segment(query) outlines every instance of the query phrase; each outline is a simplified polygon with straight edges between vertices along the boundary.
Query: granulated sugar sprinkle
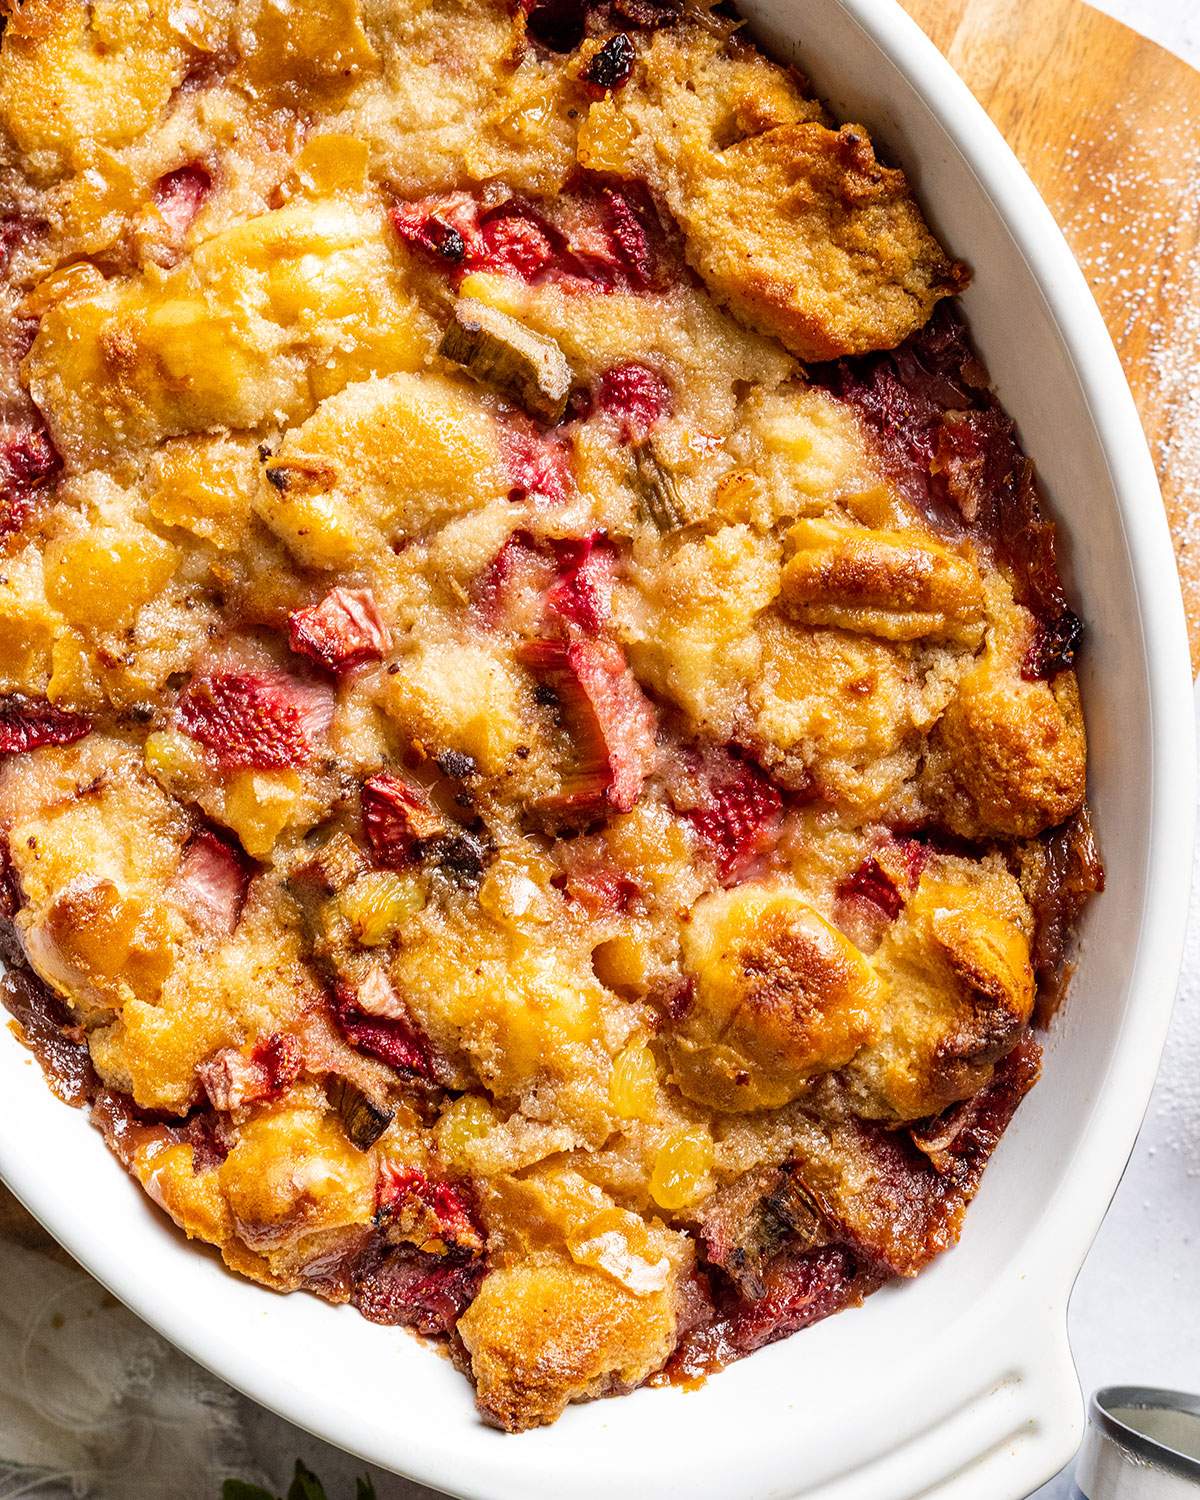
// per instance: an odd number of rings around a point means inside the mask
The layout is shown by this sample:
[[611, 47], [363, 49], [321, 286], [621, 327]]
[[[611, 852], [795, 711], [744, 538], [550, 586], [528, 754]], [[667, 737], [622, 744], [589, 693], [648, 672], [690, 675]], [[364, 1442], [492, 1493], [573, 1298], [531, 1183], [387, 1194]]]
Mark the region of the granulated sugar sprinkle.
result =
[[[1185, 106], [1165, 120], [1133, 123], [1117, 109], [1096, 129], [1074, 134], [1066, 153], [1076, 194], [1062, 219], [1065, 232], [1075, 248], [1123, 354], [1135, 394], [1151, 394], [1163, 415], [1148, 423], [1151, 445], [1172, 516], [1176, 545], [1181, 555], [1200, 550], [1200, 123]], [[1160, 205], [1168, 199], [1180, 204], [1179, 214], [1170, 214]]]

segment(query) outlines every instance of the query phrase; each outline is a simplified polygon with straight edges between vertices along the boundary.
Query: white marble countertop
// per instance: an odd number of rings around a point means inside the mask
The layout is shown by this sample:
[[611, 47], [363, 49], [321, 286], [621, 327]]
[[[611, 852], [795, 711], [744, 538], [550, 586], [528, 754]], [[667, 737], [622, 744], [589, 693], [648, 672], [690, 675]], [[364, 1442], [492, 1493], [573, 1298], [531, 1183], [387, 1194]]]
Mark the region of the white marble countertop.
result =
[[1088, 0], [1097, 8], [1123, 21], [1196, 65], [1200, 67], [1200, 4], [1195, 0]]

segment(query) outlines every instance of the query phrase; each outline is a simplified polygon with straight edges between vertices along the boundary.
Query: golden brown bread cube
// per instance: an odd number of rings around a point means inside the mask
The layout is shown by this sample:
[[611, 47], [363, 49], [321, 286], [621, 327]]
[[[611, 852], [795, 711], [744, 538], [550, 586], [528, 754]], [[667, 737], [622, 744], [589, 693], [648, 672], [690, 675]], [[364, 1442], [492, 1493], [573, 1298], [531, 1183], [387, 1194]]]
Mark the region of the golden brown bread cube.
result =
[[169, 934], [163, 914], [121, 893], [112, 880], [83, 876], [61, 890], [41, 919], [25, 930], [25, 947], [31, 963], [41, 976], [69, 995], [84, 1017], [119, 1006], [129, 997], [156, 1001], [173, 962]]
[[672, 1297], [662, 1292], [639, 1298], [602, 1273], [545, 1253], [521, 1263], [491, 1271], [458, 1326], [469, 1355], [480, 1409], [487, 1418], [510, 1431], [521, 1431], [556, 1420], [569, 1403], [632, 1388], [661, 1365], [673, 1346], [676, 1320]]
[[990, 833], [1028, 839], [1066, 820], [1083, 802], [1086, 774], [1086, 735], [1075, 672], [1064, 670], [1048, 681], [1025, 681], [1008, 653], [990, 648], [968, 671], [932, 738], [924, 779], [926, 796], [952, 830], [967, 837], [987, 837]]
[[1012, 1049], [1029, 1021], [1035, 994], [1029, 940], [1030, 915], [1015, 880], [996, 861], [984, 871], [970, 869], [970, 885], [954, 878], [968, 872], [964, 864], [948, 860], [945, 868], [927, 872], [872, 958], [872, 967], [880, 982], [876, 1036], [846, 1070], [863, 1114], [906, 1120], [927, 1117], [976, 1092], [989, 1080], [995, 1063]]
[[784, 611], [802, 623], [818, 626], [835, 626], [892, 640], [950, 638], [977, 645], [983, 630], [983, 589], [978, 573], [971, 561], [924, 537], [807, 519], [796, 524], [787, 535], [793, 554], [783, 570], [781, 595]]
[[[966, 270], [947, 255], [927, 226], [903, 173], [879, 164], [866, 131], [856, 124], [832, 129], [820, 119], [820, 111], [764, 90], [763, 109], [753, 108], [754, 90], [697, 90], [681, 62], [678, 36], [654, 37], [627, 88], [593, 105], [580, 133], [579, 160], [594, 170], [644, 177], [663, 197], [683, 231], [686, 255], [716, 298], [757, 329], [773, 334], [802, 360], [817, 361], [893, 347], [926, 322], [938, 300], [964, 289]], [[715, 74], [730, 73], [741, 60], [735, 44], [722, 44], [693, 27], [688, 37]]]
[[690, 1007], [672, 1029], [670, 1051], [676, 1084], [693, 1101], [724, 1110], [741, 1111], [778, 1107], [797, 1097], [817, 1075], [842, 1067], [873, 1036], [876, 981], [862, 953], [791, 890], [752, 883], [703, 899], [692, 911], [683, 939], [685, 968], [695, 982]]
[[107, 282], [83, 296], [69, 296], [48, 308], [25, 366], [29, 385], [65, 458], [80, 469], [178, 435], [224, 427], [254, 429], [274, 417], [304, 418], [322, 397], [371, 372], [409, 369], [419, 364], [433, 333], [399, 284], [390, 236], [378, 207], [341, 199], [296, 202], [230, 227], [206, 241], [164, 278]]
[[713, 175], [692, 185], [683, 211], [690, 256], [714, 293], [754, 326], [774, 334], [803, 360], [820, 361], [894, 346], [926, 322], [938, 300], [964, 289], [965, 272], [949, 259], [927, 227], [902, 172], [879, 165], [864, 129], [846, 125], [836, 132], [816, 122], [783, 127], [732, 145], [721, 153]]
[[133, 6], [125, 0], [30, 0], [24, 5], [6, 8], [7, 26], [0, 63], [0, 120], [19, 145], [31, 175], [47, 179], [67, 166], [84, 167], [100, 147], [122, 146], [155, 124], [172, 91], [182, 79], [191, 50], [171, 24], [172, 5], [164, 0]]
[[370, 546], [411, 537], [504, 492], [495, 421], [466, 384], [441, 377], [396, 373], [385, 378], [356, 382], [323, 402], [308, 420], [291, 428], [275, 454], [268, 457], [255, 503], [257, 512], [303, 564], [318, 567], [346, 566]]

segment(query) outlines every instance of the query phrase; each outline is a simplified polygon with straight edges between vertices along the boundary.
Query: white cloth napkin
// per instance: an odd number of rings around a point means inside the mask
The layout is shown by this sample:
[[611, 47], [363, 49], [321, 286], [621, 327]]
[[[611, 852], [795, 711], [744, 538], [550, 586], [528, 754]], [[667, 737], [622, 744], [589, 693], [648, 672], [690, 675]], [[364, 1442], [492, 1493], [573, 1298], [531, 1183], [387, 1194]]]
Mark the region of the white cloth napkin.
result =
[[250, 1460], [236, 1395], [176, 1352], [80, 1271], [21, 1245], [0, 1241], [0, 1486], [2, 1500], [35, 1492], [101, 1500], [157, 1500], [186, 1495], [218, 1500], [223, 1479], [233, 1475], [266, 1480]]
[[246, 1400], [165, 1342], [74, 1265], [0, 1234], [0, 1500], [29, 1496], [44, 1500], [219, 1500], [224, 1479], [236, 1477], [284, 1494], [298, 1456], [323, 1480], [328, 1500], [351, 1500], [356, 1474], [371, 1473], [379, 1500], [432, 1500], [433, 1492], [372, 1469], [321, 1443]]

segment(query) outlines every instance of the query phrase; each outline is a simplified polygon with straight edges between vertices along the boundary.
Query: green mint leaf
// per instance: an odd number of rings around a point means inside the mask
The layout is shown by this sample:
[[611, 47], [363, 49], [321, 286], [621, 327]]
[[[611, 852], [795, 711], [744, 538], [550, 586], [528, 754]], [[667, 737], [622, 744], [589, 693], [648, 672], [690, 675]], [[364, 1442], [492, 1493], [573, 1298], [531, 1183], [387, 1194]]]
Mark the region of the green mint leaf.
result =
[[326, 1500], [326, 1495], [322, 1484], [312, 1472], [308, 1470], [301, 1460], [297, 1459], [292, 1483], [288, 1491], [287, 1500]]
[[278, 1500], [262, 1487], [231, 1478], [224, 1481], [222, 1488], [221, 1500]]

